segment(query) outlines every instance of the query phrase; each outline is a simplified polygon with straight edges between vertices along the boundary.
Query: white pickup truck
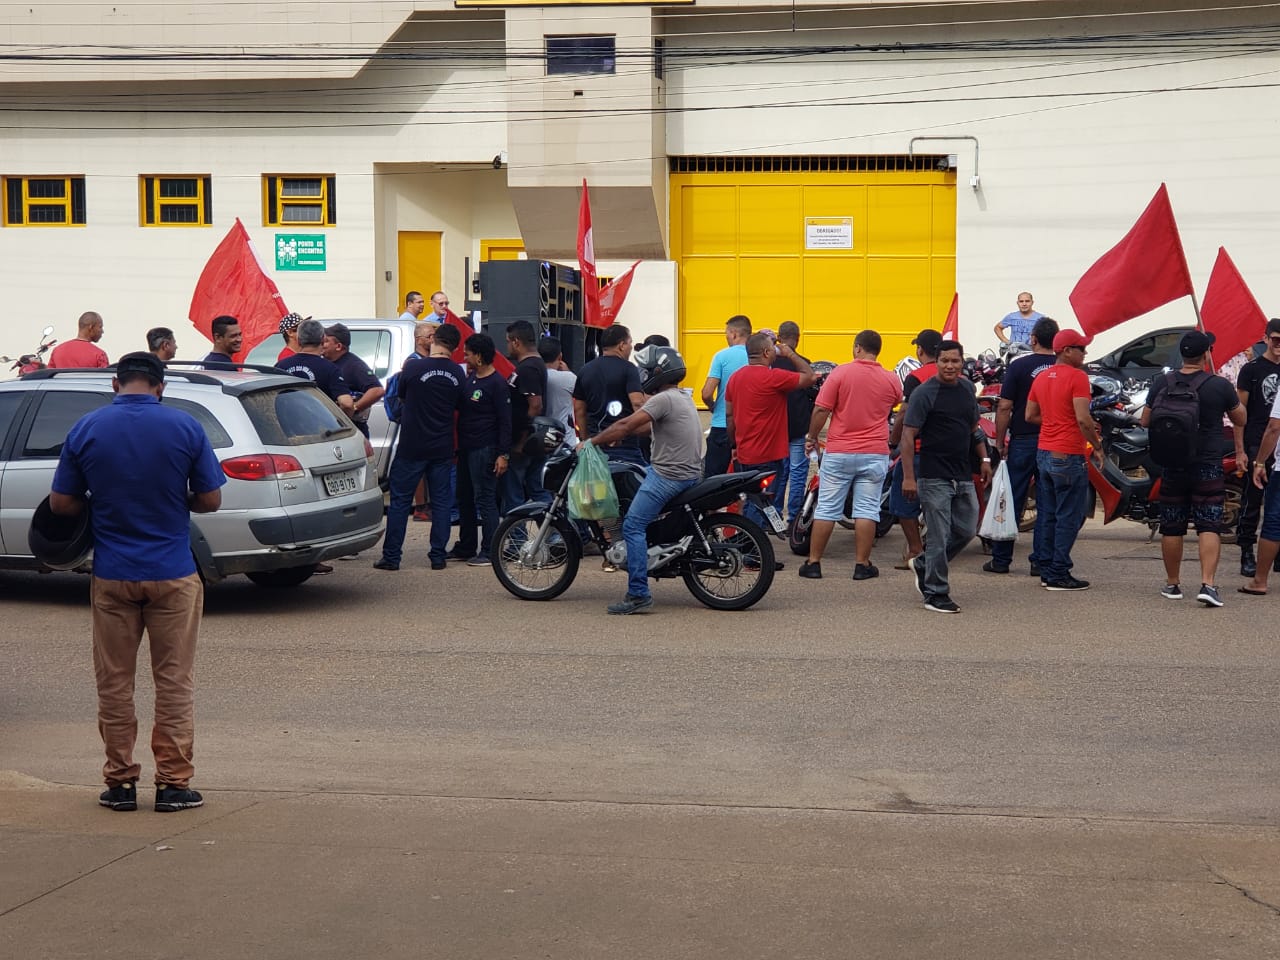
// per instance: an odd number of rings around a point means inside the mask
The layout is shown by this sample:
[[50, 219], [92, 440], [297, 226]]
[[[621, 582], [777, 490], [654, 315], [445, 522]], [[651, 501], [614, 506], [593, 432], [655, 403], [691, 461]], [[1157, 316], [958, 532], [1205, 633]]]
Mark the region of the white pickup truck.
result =
[[[384, 387], [389, 377], [400, 370], [404, 362], [414, 351], [414, 322], [398, 319], [384, 319], [316, 318], [326, 326], [341, 321], [351, 332], [350, 350], [365, 361]], [[398, 434], [398, 425], [388, 422], [383, 404], [379, 402], [371, 408], [368, 422], [371, 442], [376, 452], [379, 482], [385, 488]], [[284, 344], [283, 338], [277, 335], [258, 345], [249, 354], [246, 362], [272, 366]]]

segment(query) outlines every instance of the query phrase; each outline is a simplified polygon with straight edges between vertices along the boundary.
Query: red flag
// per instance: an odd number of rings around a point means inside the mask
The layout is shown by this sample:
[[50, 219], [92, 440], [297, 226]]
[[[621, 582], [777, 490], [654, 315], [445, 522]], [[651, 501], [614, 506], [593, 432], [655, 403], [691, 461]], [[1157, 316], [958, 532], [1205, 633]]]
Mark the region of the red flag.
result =
[[1084, 332], [1093, 335], [1193, 292], [1188, 268], [1168, 196], [1166, 184], [1162, 184], [1149, 205], [1124, 238], [1089, 268], [1070, 294], [1069, 299]]
[[1267, 322], [1267, 317], [1248, 288], [1225, 249], [1220, 247], [1205, 293], [1201, 314], [1203, 329], [1216, 335], [1213, 351], [1219, 363], [1224, 363], [1232, 357], [1253, 345], [1261, 336]]
[[275, 284], [266, 274], [246, 230], [238, 219], [217, 247], [205, 266], [196, 285], [189, 310], [189, 318], [195, 328], [212, 341], [211, 326], [214, 317], [225, 315], [238, 317], [243, 335], [242, 349], [232, 359], [241, 362], [256, 345], [279, 333], [279, 321], [289, 312]]
[[945, 340], [958, 340], [958, 292], [954, 294], [945, 322], [943, 326], [942, 337]]
[[[460, 365], [465, 365], [464, 348], [467, 337], [477, 332], [468, 321], [461, 318], [451, 310], [448, 310], [445, 322], [459, 330], [461, 340], [458, 347], [451, 355], [451, 359]], [[514, 371], [514, 366], [502, 352], [504, 344], [495, 344], [494, 368], [504, 380], [508, 380]]]
[[611, 322], [602, 322], [600, 297], [601, 295], [596, 268], [590, 207], [587, 182], [584, 178], [580, 203], [577, 244], [577, 250], [580, 272], [580, 282], [583, 299], [584, 325], [592, 327], [609, 326]]
[[631, 285], [634, 271], [641, 261], [636, 261], [624, 272], [612, 280], [599, 290], [599, 326], [606, 327], [617, 322], [617, 317], [621, 309]]

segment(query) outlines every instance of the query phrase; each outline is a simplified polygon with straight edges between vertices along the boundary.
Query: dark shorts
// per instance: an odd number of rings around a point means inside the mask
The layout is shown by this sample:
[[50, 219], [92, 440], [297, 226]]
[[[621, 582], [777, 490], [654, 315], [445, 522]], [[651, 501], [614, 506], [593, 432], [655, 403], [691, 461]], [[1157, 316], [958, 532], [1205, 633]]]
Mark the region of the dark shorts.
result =
[[1161, 515], [1160, 532], [1162, 536], [1185, 536], [1189, 523], [1194, 523], [1197, 533], [1222, 533], [1225, 493], [1225, 483], [1221, 460], [1201, 463], [1185, 469], [1167, 469], [1162, 476], [1160, 495]]

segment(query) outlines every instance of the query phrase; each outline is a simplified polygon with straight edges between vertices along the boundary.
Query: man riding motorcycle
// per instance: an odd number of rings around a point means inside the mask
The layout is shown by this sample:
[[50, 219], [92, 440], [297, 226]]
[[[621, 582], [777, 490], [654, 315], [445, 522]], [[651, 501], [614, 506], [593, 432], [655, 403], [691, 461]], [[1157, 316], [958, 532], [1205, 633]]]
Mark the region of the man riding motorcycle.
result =
[[623, 520], [622, 530], [627, 549], [628, 587], [625, 597], [607, 608], [609, 615], [628, 615], [652, 608], [653, 602], [648, 583], [646, 530], [667, 502], [699, 481], [702, 475], [703, 437], [700, 419], [692, 398], [678, 387], [687, 372], [685, 363], [677, 351], [671, 347], [649, 346], [636, 351], [633, 357], [642, 370], [642, 391], [650, 397], [640, 410], [610, 426], [587, 442], [604, 446], [652, 427], [652, 456], [646, 475]]

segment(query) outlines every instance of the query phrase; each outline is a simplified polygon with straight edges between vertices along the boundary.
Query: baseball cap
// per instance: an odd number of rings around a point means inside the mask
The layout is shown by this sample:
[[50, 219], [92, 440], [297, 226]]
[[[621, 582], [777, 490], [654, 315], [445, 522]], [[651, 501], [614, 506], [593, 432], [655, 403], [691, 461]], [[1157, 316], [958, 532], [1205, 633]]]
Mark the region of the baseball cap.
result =
[[943, 340], [941, 333], [932, 329], [924, 329], [910, 342], [924, 349], [926, 353], [931, 355], [937, 353], [939, 347]]
[[290, 312], [283, 317], [279, 323], [279, 332], [283, 334], [291, 330], [296, 330], [305, 318], [294, 312]]
[[157, 357], [148, 352], [133, 352], [120, 357], [116, 365], [116, 376], [119, 377], [125, 374], [138, 372], [143, 373], [158, 381], [162, 381], [164, 377], [164, 365]]
[[1280, 318], [1273, 318], [1268, 321], [1265, 332], [1268, 335], [1276, 334], [1280, 333]]
[[1182, 357], [1187, 358], [1199, 357], [1207, 353], [1216, 341], [1215, 335], [1198, 330], [1192, 330], [1183, 335], [1179, 344], [1179, 351]]
[[1067, 348], [1074, 347], [1086, 348], [1092, 341], [1092, 336], [1086, 336], [1078, 331], [1070, 329], [1059, 330], [1053, 340], [1053, 352], [1060, 353]]
[[351, 335], [349, 329], [343, 324], [339, 322], [328, 326], [325, 330], [326, 335], [331, 337], [348, 349], [350, 348], [351, 340]]

